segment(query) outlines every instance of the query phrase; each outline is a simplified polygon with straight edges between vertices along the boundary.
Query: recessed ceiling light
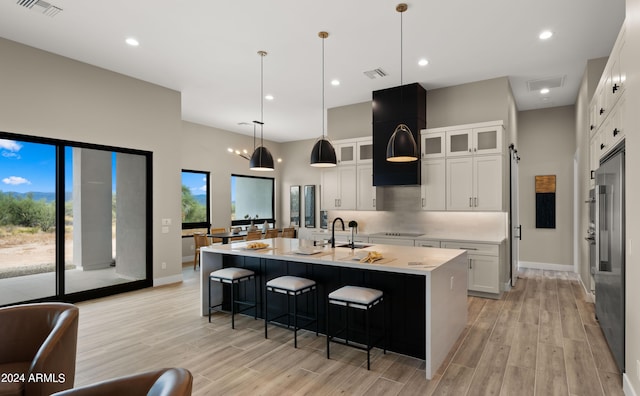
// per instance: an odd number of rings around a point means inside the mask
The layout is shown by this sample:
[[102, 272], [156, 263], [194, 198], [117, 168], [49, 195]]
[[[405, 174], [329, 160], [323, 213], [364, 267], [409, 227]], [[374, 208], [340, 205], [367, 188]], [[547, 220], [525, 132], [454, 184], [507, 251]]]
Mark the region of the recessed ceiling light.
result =
[[339, 86], [340, 85], [340, 81], [336, 79], [334, 79], [331, 81], [331, 85], [335, 86]]
[[234, 151], [232, 148], [228, 148], [227, 151], [231, 153], [235, 152]]
[[547, 94], [551, 91], [547, 88], [544, 88], [540, 90], [540, 93], [544, 95], [545, 94]]
[[265, 96], [265, 99], [268, 100], [274, 100], [274, 96], [269, 94]]
[[125, 40], [125, 41], [128, 45], [133, 46], [135, 47], [139, 45], [139, 43], [137, 39], [130, 37]]
[[277, 161], [279, 163], [281, 163], [282, 162], [282, 158], [278, 158]]
[[553, 36], [553, 32], [547, 30], [540, 33], [539, 38], [542, 40], [546, 40], [552, 37]]
[[418, 63], [421, 66], [425, 66], [429, 64], [429, 61], [426, 59], [420, 59]]

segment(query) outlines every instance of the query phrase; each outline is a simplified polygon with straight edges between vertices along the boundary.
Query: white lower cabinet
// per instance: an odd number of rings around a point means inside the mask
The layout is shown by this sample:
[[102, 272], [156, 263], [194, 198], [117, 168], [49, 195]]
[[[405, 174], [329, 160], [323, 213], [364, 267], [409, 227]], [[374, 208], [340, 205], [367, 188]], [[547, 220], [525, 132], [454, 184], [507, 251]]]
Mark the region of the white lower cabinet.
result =
[[413, 246], [421, 247], [425, 247], [440, 248], [441, 246], [441, 242], [437, 240], [422, 240], [416, 239], [414, 243], [416, 244]]
[[405, 246], [414, 246], [414, 239], [393, 238], [375, 237], [369, 237], [369, 243], [376, 244], [398, 245]]
[[498, 295], [500, 291], [501, 268], [500, 245], [494, 244], [468, 243], [460, 242], [442, 242], [442, 248], [457, 249], [467, 250], [468, 264], [468, 290], [472, 292], [477, 292], [494, 294]]

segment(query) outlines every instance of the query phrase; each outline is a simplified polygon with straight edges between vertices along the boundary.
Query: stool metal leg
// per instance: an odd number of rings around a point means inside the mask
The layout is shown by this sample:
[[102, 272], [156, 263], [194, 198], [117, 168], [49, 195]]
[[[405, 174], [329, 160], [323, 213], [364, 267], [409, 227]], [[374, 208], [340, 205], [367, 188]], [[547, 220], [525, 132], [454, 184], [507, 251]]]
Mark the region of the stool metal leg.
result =
[[[297, 332], [298, 328], [297, 307], [297, 296], [294, 295], [293, 307], [294, 325], [294, 348], [297, 348]], [[289, 298], [289, 297], [290, 296], [286, 297]]]
[[255, 301], [254, 314], [254, 320], [257, 320], [257, 316], [258, 306], [257, 302], [258, 292], [257, 278], [255, 276], [253, 277], [254, 285], [254, 297]]
[[264, 335], [266, 340], [268, 337], [267, 331], [268, 319], [268, 303], [267, 299], [268, 291], [266, 287], [265, 286], [264, 301]]
[[210, 324], [211, 322], [211, 278], [209, 278], [208, 283], [208, 320]]
[[367, 357], [367, 369], [370, 370], [370, 353], [371, 347], [370, 342], [371, 344], [370, 337], [370, 310], [371, 309], [367, 308], [365, 314], [366, 337]]
[[235, 329], [234, 316], [235, 318], [235, 301], [234, 286], [234, 282], [232, 281], [230, 285], [231, 297], [231, 311], [232, 319], [231, 317], [232, 323], [232, 329]]
[[330, 307], [329, 300], [327, 299], [325, 312], [326, 314], [326, 343], [327, 359], [330, 359], [330, 341], [331, 337], [330, 333], [329, 308]]

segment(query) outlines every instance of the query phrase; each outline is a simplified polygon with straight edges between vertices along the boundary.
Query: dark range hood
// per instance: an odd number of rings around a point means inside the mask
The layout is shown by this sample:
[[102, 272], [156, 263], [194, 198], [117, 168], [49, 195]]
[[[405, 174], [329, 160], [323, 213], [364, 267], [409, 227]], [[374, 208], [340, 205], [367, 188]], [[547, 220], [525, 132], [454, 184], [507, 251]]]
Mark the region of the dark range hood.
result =
[[409, 127], [418, 145], [418, 152], [420, 152], [420, 130], [426, 128], [426, 90], [418, 83], [374, 91], [372, 104], [373, 110], [373, 186], [416, 185], [421, 184], [420, 175], [420, 160], [407, 163], [387, 162], [386, 157], [387, 144], [397, 125], [402, 122]]

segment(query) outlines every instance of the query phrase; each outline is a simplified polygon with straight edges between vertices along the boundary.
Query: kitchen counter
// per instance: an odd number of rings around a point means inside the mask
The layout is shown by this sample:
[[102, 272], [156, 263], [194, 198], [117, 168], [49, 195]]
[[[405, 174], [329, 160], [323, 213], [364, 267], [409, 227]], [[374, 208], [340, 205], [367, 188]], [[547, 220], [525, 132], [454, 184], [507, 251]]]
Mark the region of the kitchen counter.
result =
[[[208, 315], [208, 276], [211, 271], [228, 266], [243, 266], [258, 272], [260, 290], [268, 279], [287, 274], [312, 277], [318, 284], [319, 307], [323, 313], [327, 293], [347, 283], [378, 288], [387, 293], [387, 311], [391, 316], [387, 323], [391, 326], [389, 350], [425, 359], [426, 376], [429, 380], [442, 363], [466, 325], [467, 309], [467, 252], [462, 250], [384, 245], [377, 244], [363, 249], [300, 246], [310, 241], [285, 238], [260, 240], [270, 246], [264, 249], [249, 250], [246, 243], [208, 246], [201, 249], [201, 289], [200, 314]], [[383, 259], [372, 264], [360, 262], [356, 259], [358, 252], [375, 251], [382, 253]], [[213, 282], [211, 298], [214, 305], [222, 300], [223, 286]], [[318, 251], [312, 255], [295, 253], [304, 248]], [[322, 312], [319, 317], [321, 330], [325, 318]], [[260, 307], [262, 292], [256, 298]], [[258, 309], [258, 316], [262, 317], [262, 308]]]

